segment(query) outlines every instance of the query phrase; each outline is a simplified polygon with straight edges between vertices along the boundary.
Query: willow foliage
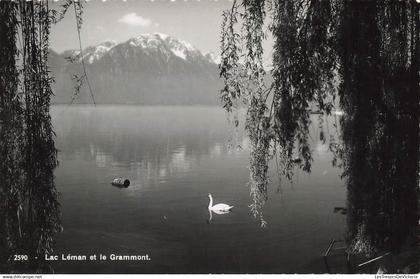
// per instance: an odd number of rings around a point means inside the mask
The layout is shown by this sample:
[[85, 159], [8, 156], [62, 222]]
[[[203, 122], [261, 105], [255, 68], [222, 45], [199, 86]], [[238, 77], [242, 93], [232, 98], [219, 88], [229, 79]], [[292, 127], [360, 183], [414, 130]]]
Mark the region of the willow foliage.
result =
[[[226, 84], [221, 93], [221, 101], [228, 112], [234, 112], [241, 105], [247, 109], [246, 129], [251, 142], [250, 179], [251, 191], [254, 201], [251, 207], [255, 216], [259, 216], [265, 226], [261, 210], [267, 198], [268, 176], [268, 164], [271, 158], [276, 157], [280, 173], [290, 180], [296, 167], [309, 172], [313, 161], [309, 132], [311, 123], [310, 111], [314, 110], [328, 116], [334, 108], [343, 110], [344, 114], [340, 121], [341, 133], [330, 135], [330, 148], [336, 157], [333, 163], [339, 162], [349, 190], [349, 204], [351, 217], [350, 234], [354, 239], [362, 227], [372, 231], [374, 226], [367, 226], [371, 200], [382, 200], [373, 213], [385, 212], [388, 201], [396, 205], [389, 212], [402, 214], [402, 201], [389, 196], [387, 191], [401, 191], [401, 197], [415, 192], [418, 184], [419, 148], [419, 99], [418, 62], [419, 4], [413, 0], [402, 1], [286, 0], [244, 0], [239, 3], [235, 1], [231, 10], [225, 12], [222, 27], [222, 36], [220, 73]], [[262, 67], [264, 25], [273, 38], [272, 57], [272, 68], [269, 72]], [[326, 142], [327, 136], [322, 131], [319, 136], [321, 142]], [[415, 201], [411, 201], [410, 211], [415, 208]], [[319, 119], [319, 126], [323, 124], [322, 114]], [[405, 167], [410, 163], [409, 172]], [[379, 242], [372, 246], [380, 247]], [[368, 178], [369, 182], [361, 181]], [[391, 153], [385, 153], [391, 148]]]
[[337, 51], [340, 63], [339, 76], [341, 81], [339, 89], [340, 105], [346, 115], [341, 119], [342, 133], [341, 159], [348, 192], [348, 213], [349, 245], [351, 252], [373, 253], [381, 250], [390, 251], [398, 250], [417, 225], [419, 156], [419, 122], [420, 104], [419, 71], [419, 5], [414, 1], [373, 1], [368, 3], [346, 2], [341, 7], [341, 20], [338, 26], [338, 44]]
[[[254, 201], [251, 207], [253, 214], [260, 217], [262, 226], [266, 224], [262, 216], [262, 208], [267, 198], [267, 188], [269, 183], [268, 172], [269, 161], [275, 156], [282, 174], [291, 180], [294, 167], [297, 166], [309, 172], [312, 159], [309, 141], [310, 107], [313, 102], [318, 103], [318, 109], [327, 113], [331, 112], [334, 98], [333, 89], [333, 76], [336, 58], [333, 52], [333, 7], [329, 1], [272, 1], [251, 0], [234, 3], [231, 10], [225, 12], [222, 27], [222, 50], [221, 75], [226, 82], [221, 94], [223, 106], [230, 112], [236, 110], [240, 104], [247, 108], [246, 128], [251, 142], [250, 182], [251, 192]], [[262, 43], [269, 31], [273, 37], [273, 67], [269, 76], [263, 66], [263, 50]], [[274, 80], [268, 85], [270, 77]], [[269, 28], [265, 32], [265, 24]]]
[[[65, 6], [61, 12], [53, 10], [48, 6], [48, 1], [0, 1], [0, 34], [1, 38], [0, 49], [1, 54], [0, 63], [1, 78], [0, 83], [0, 146], [2, 163], [0, 167], [1, 182], [0, 193], [1, 202], [0, 209], [2, 225], [0, 232], [0, 247], [3, 253], [0, 264], [4, 265], [2, 269], [11, 272], [50, 272], [50, 267], [43, 261], [44, 255], [53, 253], [54, 234], [61, 230], [58, 194], [54, 182], [54, 170], [57, 165], [57, 153], [54, 142], [54, 134], [49, 112], [52, 93], [51, 86], [53, 79], [48, 68], [49, 38], [51, 25], [65, 14]], [[24, 262], [14, 262], [12, 255], [25, 253], [31, 260]], [[76, 17], [78, 13], [75, 5]]]

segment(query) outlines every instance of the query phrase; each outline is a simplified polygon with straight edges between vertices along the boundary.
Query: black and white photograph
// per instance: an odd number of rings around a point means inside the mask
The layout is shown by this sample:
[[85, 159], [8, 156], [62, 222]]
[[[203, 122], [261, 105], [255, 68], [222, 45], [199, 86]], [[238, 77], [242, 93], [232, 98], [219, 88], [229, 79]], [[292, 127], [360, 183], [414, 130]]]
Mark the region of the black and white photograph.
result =
[[348, 274], [365, 278], [417, 278], [420, 271], [420, 0], [0, 0], [0, 278], [18, 279], [68, 275], [73, 277], [115, 274], [119, 278], [156, 274], [173, 275], [262, 275], [326, 277]]

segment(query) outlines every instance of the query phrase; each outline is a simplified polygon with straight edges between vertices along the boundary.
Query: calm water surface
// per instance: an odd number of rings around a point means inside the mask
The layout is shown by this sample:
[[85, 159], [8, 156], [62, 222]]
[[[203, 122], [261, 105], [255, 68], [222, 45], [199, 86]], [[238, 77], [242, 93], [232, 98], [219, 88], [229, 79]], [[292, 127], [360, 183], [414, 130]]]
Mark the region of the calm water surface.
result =
[[[321, 256], [332, 238], [342, 239], [346, 229], [345, 216], [333, 212], [334, 207], [345, 205], [345, 187], [339, 176], [340, 170], [331, 167], [331, 156], [317, 140], [317, 124], [312, 127], [314, 163], [311, 174], [297, 173], [293, 184], [283, 183], [280, 188], [272, 165], [272, 181], [269, 191], [269, 199], [263, 211], [268, 225], [263, 229], [250, 212], [251, 196], [247, 185], [249, 174], [248, 168], [249, 154], [246, 137], [239, 136], [243, 150], [232, 150], [227, 147], [232, 134], [223, 110], [216, 107], [75, 106], [53, 106], [52, 114], [57, 140], [60, 164], [55, 173], [57, 187], [61, 194], [63, 232], [57, 236], [56, 254], [99, 254], [150, 255], [151, 261], [111, 262], [58, 262], [53, 265], [56, 273], [311, 273], [326, 272]], [[236, 206], [232, 213], [224, 215], [213, 215], [213, 221], [209, 222], [207, 193], [212, 193], [216, 203], [223, 202]], [[111, 186], [110, 181], [119, 175], [131, 179], [130, 188], [122, 189]]]

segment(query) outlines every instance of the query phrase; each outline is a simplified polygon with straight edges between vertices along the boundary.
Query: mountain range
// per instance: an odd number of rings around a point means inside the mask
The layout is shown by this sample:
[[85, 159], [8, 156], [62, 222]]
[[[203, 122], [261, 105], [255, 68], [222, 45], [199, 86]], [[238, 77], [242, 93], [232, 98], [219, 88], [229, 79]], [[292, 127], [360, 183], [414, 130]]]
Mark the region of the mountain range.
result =
[[[217, 56], [212, 53], [204, 54], [188, 42], [163, 34], [156, 33], [152, 34], [144, 34], [121, 43], [111, 42], [106, 42], [80, 50], [69, 50], [59, 53], [51, 50], [49, 60], [50, 69], [55, 79], [53, 86], [54, 95], [52, 103], [71, 103], [75, 92], [75, 85], [74, 76], [83, 76], [82, 58], [89, 79], [96, 103], [101, 104], [146, 104], [151, 105], [212, 104], [219, 104], [219, 91], [223, 85], [219, 76]], [[74, 99], [74, 103], [93, 103], [85, 81], [78, 94]]]

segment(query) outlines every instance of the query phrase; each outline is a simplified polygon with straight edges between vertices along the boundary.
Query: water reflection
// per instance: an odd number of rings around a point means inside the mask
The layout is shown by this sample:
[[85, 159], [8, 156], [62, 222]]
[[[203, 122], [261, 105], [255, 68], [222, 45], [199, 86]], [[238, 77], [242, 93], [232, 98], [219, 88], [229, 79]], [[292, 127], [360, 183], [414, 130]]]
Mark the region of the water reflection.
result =
[[[269, 266], [274, 272], [279, 264], [288, 262], [288, 257], [278, 256], [278, 248], [270, 250], [271, 245], [290, 251], [308, 252], [311, 257], [317, 257], [328, 244], [328, 239], [333, 233], [342, 238], [342, 223], [337, 222], [345, 217], [333, 216], [333, 206], [344, 206], [341, 196], [337, 191], [339, 180], [331, 177], [335, 171], [330, 166], [331, 156], [326, 150], [330, 142], [317, 140], [321, 130], [314, 127], [311, 132], [314, 163], [312, 177], [301, 178], [306, 183], [286, 190], [283, 204], [269, 204], [268, 217], [280, 223], [273, 222], [265, 229], [259, 229], [250, 216], [248, 209], [250, 198], [244, 185], [247, 177], [247, 138], [241, 138], [243, 151], [227, 149], [226, 142], [229, 136], [225, 120], [218, 109], [207, 110], [200, 122], [188, 114], [203, 115], [203, 109], [167, 108], [129, 108], [119, 107], [122, 116], [111, 108], [88, 108], [92, 112], [84, 113], [85, 108], [76, 106], [60, 118], [60, 107], [54, 107], [58, 146], [61, 150], [63, 167], [58, 175], [61, 182], [78, 184], [60, 185], [65, 192], [66, 225], [61, 243], [62, 252], [88, 252], [104, 245], [97, 242], [103, 240], [109, 249], [119, 249], [123, 241], [130, 242], [130, 233], [141, 238], [145, 235], [156, 240], [151, 248], [142, 240], [136, 244], [158, 253], [167, 254], [169, 248], [163, 249], [160, 240], [169, 238], [168, 243], [181, 243], [201, 256], [190, 260], [201, 268], [208, 259], [207, 248], [196, 248], [196, 239], [207, 234], [207, 229], [199, 226], [206, 220], [212, 225], [208, 234], [221, 233], [220, 237], [206, 240], [209, 247], [214, 247], [214, 258], [238, 240], [238, 245], [232, 253], [236, 254], [239, 249], [246, 255], [256, 241], [265, 248], [260, 251], [279, 262]], [[384, 242], [398, 244], [391, 255], [380, 262], [389, 272], [408, 267], [410, 271], [416, 270], [411, 264], [416, 262], [415, 247], [406, 230], [413, 225], [414, 211], [387, 211], [382, 215], [375, 209], [385, 208], [388, 203], [397, 205], [400, 189], [393, 189], [396, 196], [373, 192], [368, 196], [362, 191], [349, 187], [347, 218], [349, 222], [348, 245], [355, 239], [388, 239]], [[49, 206], [49, 215], [38, 215], [36, 223], [27, 222], [21, 228], [25, 233], [21, 239], [18, 228], [12, 237], [21, 245], [19, 249], [30, 251], [41, 237], [52, 246], [55, 230], [46, 230], [44, 234], [39, 233], [41, 229], [50, 228], [59, 229], [57, 221], [58, 207]], [[222, 193], [221, 201], [232, 202], [237, 208], [232, 214], [217, 216], [210, 211], [207, 216], [205, 195], [210, 189]], [[130, 174], [134, 185], [123, 191], [114, 191], [113, 187], [108, 187], [111, 177]], [[6, 266], [1, 270], [40, 270], [51, 273], [48, 265], [41, 261], [25, 266]], [[234, 163], [243, 162], [243, 172], [235, 173], [232, 162], [224, 165], [225, 156], [239, 157]], [[128, 240], [123, 240], [109, 225], [116, 226], [128, 234]], [[9, 211], [2, 210], [2, 216], [13, 216], [9, 223], [15, 222], [16, 213], [11, 206]], [[222, 172], [212, 169], [215, 164], [234, 171], [222, 177]], [[389, 245], [373, 252], [366, 260], [388, 251]], [[168, 184], [152, 194], [144, 192], [162, 183]], [[254, 235], [259, 233], [279, 236], [256, 240]], [[142, 114], [144, 128], [133, 125], [133, 119], [142, 119], [138, 114]], [[352, 224], [367, 224], [362, 230], [352, 231]], [[185, 247], [178, 247], [170, 253], [185, 253]], [[222, 185], [242, 178], [242, 183], [226, 186]], [[52, 189], [50, 199], [52, 206], [57, 200]], [[293, 272], [313, 270], [294, 266]], [[173, 270], [189, 271], [188, 267], [175, 266]], [[85, 170], [85, 160], [96, 167]], [[131, 125], [124, 125], [126, 116], [131, 118]], [[7, 255], [20, 252], [9, 247]], [[269, 199], [280, 203], [274, 193]], [[107, 234], [117, 238], [108, 243]], [[289, 243], [291, 238], [305, 245]], [[351, 263], [358, 264], [363, 260], [354, 258]], [[212, 269], [203, 269], [206, 273], [218, 269], [212, 265]], [[254, 271], [268, 271], [258, 265]], [[344, 272], [360, 272], [360, 269], [349, 269]], [[156, 119], [156, 115], [166, 115], [163, 120]], [[322, 130], [326, 133], [332, 126], [324, 126]], [[36, 236], [29, 234], [30, 230], [39, 232]], [[294, 261], [305, 257], [296, 255]], [[147, 125], [155, 118], [155, 125]], [[163, 127], [168, 127], [171, 132], [165, 132]], [[404, 198], [407, 203], [416, 200]], [[360, 210], [351, 210], [356, 204]], [[227, 236], [223, 234], [225, 230], [231, 231]], [[247, 232], [239, 237], [238, 232]], [[243, 243], [248, 243], [242, 248], [238, 248]], [[169, 118], [171, 125], [165, 125]], [[79, 141], [77, 146], [71, 141]], [[72, 168], [73, 161], [77, 166]], [[398, 245], [405, 241], [406, 245]]]
[[[310, 270], [300, 267], [319, 256], [319, 252], [328, 243], [330, 235], [343, 234], [344, 218], [331, 212], [334, 206], [344, 206], [344, 193], [336, 171], [332, 169], [322, 151], [314, 153], [321, 158], [314, 166], [314, 175], [310, 178], [304, 174], [294, 186], [284, 185], [284, 202], [281, 195], [273, 192], [267, 207], [266, 217], [270, 225], [263, 230], [249, 212], [249, 205], [252, 201], [246, 183], [249, 176], [249, 142], [244, 136], [237, 139], [243, 150], [227, 149], [230, 132], [223, 109], [215, 107], [185, 107], [103, 106], [95, 107], [73, 106], [67, 110], [62, 106], [53, 108], [54, 121], [61, 164], [56, 173], [58, 186], [62, 194], [64, 232], [59, 237], [57, 251], [78, 253], [94, 251], [119, 251], [127, 253], [136, 249], [153, 251], [156, 261], [145, 270], [141, 264], [133, 266], [110, 264], [106, 268], [111, 271], [117, 268], [123, 272], [157, 272], [159, 266], [162, 272], [228, 272], [240, 271], [257, 272]], [[225, 202], [236, 206], [231, 214], [217, 215], [212, 211], [211, 226], [205, 225], [209, 218], [207, 193], [213, 193], [219, 202]], [[128, 177], [131, 182], [130, 187], [120, 190], [109, 185], [114, 177]], [[241, 259], [234, 267], [219, 255], [237, 255]], [[100, 270], [104, 267], [83, 264], [77, 266], [85, 270]], [[260, 266], [247, 264], [251, 262], [261, 262], [262, 257], [273, 259]], [[279, 253], [279, 250], [297, 251], [292, 258]], [[56, 269], [66, 271], [71, 269], [70, 264], [64, 264]], [[173, 263], [168, 255], [184, 255]], [[324, 176], [320, 176], [323, 171], [329, 172]]]
[[217, 214], [218, 215], [223, 215], [231, 213], [229, 212], [231, 211], [226, 211], [210, 210], [210, 209], [208, 210], [209, 214], [209, 218], [207, 222], [209, 224], [210, 224], [213, 218], [213, 213]]
[[[84, 160], [95, 161], [98, 168], [126, 167], [137, 172], [137, 179], [145, 181], [153, 180], [158, 183], [165, 182], [168, 177], [176, 176], [181, 177], [200, 161], [201, 157], [212, 158], [218, 158], [227, 154], [234, 155], [242, 151], [234, 149], [229, 149], [225, 143], [229, 140], [229, 129], [219, 110], [203, 107], [172, 107], [168, 108], [162, 107], [116, 107], [99, 107], [93, 110], [89, 107], [78, 106], [68, 110], [63, 106], [58, 106], [54, 108], [57, 131], [57, 147], [62, 150], [61, 154], [67, 158], [81, 156]], [[247, 140], [240, 135], [241, 141], [245, 147]], [[133, 127], [133, 118], [137, 124]], [[201, 119], [196, 119], [199, 113]]]

